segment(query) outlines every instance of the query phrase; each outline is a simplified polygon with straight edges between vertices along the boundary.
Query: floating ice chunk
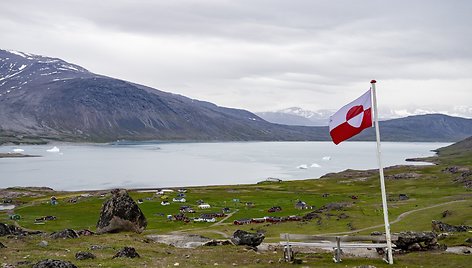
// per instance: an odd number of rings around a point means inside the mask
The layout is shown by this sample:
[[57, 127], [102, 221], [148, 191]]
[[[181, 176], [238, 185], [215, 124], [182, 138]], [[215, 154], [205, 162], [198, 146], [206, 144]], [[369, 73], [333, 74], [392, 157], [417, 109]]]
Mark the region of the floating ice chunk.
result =
[[314, 167], [318, 168], [322, 167], [318, 164], [316, 163], [313, 163], [313, 165], [312, 163], [310, 167]]
[[308, 169], [308, 166], [306, 164], [303, 164], [296, 167], [299, 169]]
[[322, 160], [327, 161], [331, 160], [331, 156], [326, 156], [322, 157]]
[[14, 150], [13, 148], [13, 152], [17, 153], [24, 152], [24, 149], [19, 148], [15, 148]]
[[60, 150], [58, 147], [54, 146], [54, 147], [45, 151], [50, 152], [56, 153], [61, 151]]

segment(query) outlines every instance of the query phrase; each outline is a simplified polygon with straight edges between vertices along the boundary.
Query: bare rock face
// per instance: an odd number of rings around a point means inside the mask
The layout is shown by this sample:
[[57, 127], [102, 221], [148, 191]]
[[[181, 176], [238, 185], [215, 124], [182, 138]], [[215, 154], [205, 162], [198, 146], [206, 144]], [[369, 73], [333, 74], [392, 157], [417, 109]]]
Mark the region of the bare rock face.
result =
[[144, 215], [136, 203], [128, 194], [126, 190], [122, 189], [116, 189], [112, 191], [113, 196], [103, 204], [97, 226], [97, 233], [111, 233], [123, 231], [132, 231], [140, 233], [147, 227], [147, 221]]

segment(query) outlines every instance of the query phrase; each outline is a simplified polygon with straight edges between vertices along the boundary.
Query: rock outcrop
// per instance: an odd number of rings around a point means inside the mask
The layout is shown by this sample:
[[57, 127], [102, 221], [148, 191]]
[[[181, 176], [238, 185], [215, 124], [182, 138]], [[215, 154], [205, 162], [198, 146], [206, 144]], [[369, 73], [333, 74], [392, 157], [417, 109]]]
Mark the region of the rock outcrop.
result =
[[2, 223], [0, 223], [0, 236], [15, 235], [23, 236], [37, 234], [43, 233], [39, 231], [37, 231], [30, 232], [22, 229], [13, 225], [9, 225]]
[[32, 266], [32, 268], [77, 268], [77, 266], [72, 263], [67, 261], [47, 259], [45, 260], [40, 261]]
[[103, 204], [97, 226], [97, 233], [101, 233], [127, 231], [131, 231], [140, 233], [147, 227], [147, 221], [144, 215], [136, 203], [128, 194], [126, 190], [122, 189], [116, 189], [112, 191], [112, 197]]
[[124, 247], [124, 248], [117, 252], [113, 257], [114, 258], [126, 257], [127, 258], [134, 258], [138, 257], [139, 258], [140, 256], [133, 247]]
[[460, 225], [456, 226], [441, 222], [442, 221], [437, 221], [433, 220], [432, 223], [432, 227], [433, 231], [438, 232], [466, 232], [470, 230], [472, 230], [472, 226]]
[[410, 231], [406, 232], [402, 232], [398, 233], [398, 239], [394, 243], [397, 249], [399, 249], [405, 252], [434, 250], [445, 249], [440, 245], [438, 244], [437, 239], [437, 235], [433, 232], [415, 232]]
[[59, 238], [65, 239], [74, 238], [78, 238], [79, 236], [77, 232], [71, 229], [65, 229], [65, 230], [58, 232], [53, 232], [50, 236], [51, 238], [56, 239], [61, 239]]
[[265, 237], [264, 234], [260, 233], [250, 233], [242, 230], [238, 230], [236, 231], [235, 231], [231, 239], [232, 242], [236, 245], [246, 245], [254, 248], [261, 244]]
[[78, 260], [95, 259], [96, 257], [93, 253], [89, 252], [85, 252], [81, 251], [75, 254], [75, 258]]

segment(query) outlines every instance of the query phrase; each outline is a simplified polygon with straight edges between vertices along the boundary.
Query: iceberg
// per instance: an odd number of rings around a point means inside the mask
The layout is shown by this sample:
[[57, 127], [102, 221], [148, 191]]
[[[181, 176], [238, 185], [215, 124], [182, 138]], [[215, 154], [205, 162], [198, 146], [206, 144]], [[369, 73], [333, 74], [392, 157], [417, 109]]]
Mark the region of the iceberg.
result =
[[50, 152], [56, 153], [61, 151], [60, 150], [58, 147], [54, 146], [54, 147], [45, 151]]
[[13, 152], [17, 153], [24, 152], [24, 149], [16, 148], [12, 150], [14, 151]]
[[314, 163], [309, 167], [314, 167], [319, 168], [322, 166], [318, 165], [320, 164]]
[[325, 156], [321, 158], [323, 159], [321, 160], [327, 161], [331, 160], [331, 157], [329, 156]]
[[308, 169], [308, 166], [306, 164], [303, 164], [296, 167], [299, 169]]

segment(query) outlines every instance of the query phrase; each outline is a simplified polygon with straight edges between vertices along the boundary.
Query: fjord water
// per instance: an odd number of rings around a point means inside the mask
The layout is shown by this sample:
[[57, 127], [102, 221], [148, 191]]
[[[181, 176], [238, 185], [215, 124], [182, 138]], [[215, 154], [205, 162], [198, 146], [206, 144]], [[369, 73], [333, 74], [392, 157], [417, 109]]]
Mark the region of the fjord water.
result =
[[[79, 190], [108, 189], [117, 187], [130, 188], [240, 184], [256, 183], [269, 177], [291, 180], [317, 178], [326, 173], [341, 171], [345, 169], [366, 169], [377, 168], [376, 147], [375, 142], [346, 142], [336, 146], [330, 142], [236, 142], [214, 143], [153, 143], [146, 142], [126, 144], [65, 144], [21, 146], [0, 146], [0, 152], [5, 153], [22, 148], [24, 154], [37, 155], [42, 157], [22, 158], [0, 158], [0, 188], [19, 186], [45, 186], [60, 190]], [[449, 145], [449, 143], [428, 143], [382, 142], [383, 166], [406, 164], [405, 158], [430, 156], [434, 154], [431, 150]], [[60, 150], [50, 150], [55, 146]]]

